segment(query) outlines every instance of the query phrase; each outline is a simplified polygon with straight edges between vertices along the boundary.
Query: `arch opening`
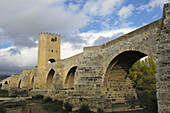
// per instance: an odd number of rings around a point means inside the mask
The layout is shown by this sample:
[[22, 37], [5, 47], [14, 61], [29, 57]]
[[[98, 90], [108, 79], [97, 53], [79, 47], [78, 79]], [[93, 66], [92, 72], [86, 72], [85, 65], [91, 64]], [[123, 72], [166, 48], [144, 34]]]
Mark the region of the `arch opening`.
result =
[[18, 88], [21, 88], [21, 81], [20, 79], [18, 86]]
[[6, 82], [5, 80], [5, 84], [8, 84], [7, 80]]
[[53, 83], [53, 77], [55, 73], [54, 69], [51, 69], [47, 77], [46, 86], [47, 89], [50, 89], [52, 87]]
[[34, 77], [33, 75], [31, 82], [31, 90], [33, 88], [34, 82]]
[[[136, 75], [132, 77], [129, 76], [129, 71], [134, 71], [130, 69], [134, 66], [134, 65], [136, 62], [140, 62], [142, 58], [143, 59], [148, 58], [147, 55], [138, 51], [126, 51], [121, 53], [114, 58], [113, 59], [108, 66], [106, 70], [105, 75], [103, 87], [104, 96], [106, 100], [108, 100], [112, 103], [122, 103], [130, 105], [132, 107], [139, 105], [138, 102], [141, 106], [141, 102], [139, 98], [144, 99], [142, 98], [146, 98], [143, 96], [149, 94], [145, 92], [141, 92], [142, 95], [137, 95], [139, 94], [134, 86], [133, 79], [139, 79], [140, 77], [135, 78], [136, 76]], [[155, 96], [156, 98], [156, 93], [154, 92], [155, 94], [151, 96]], [[135, 69], [137, 66], [138, 65], [135, 65]], [[146, 79], [150, 78], [148, 77], [148, 75]], [[135, 74], [136, 74], [136, 72], [132, 73]], [[141, 71], [143, 69], [142, 67]], [[140, 81], [139, 81], [140, 83], [142, 82]], [[148, 100], [150, 98], [149, 96]], [[144, 81], [147, 82], [149, 81]], [[147, 63], [146, 65], [148, 65]], [[137, 70], [139, 70], [138, 68]], [[145, 74], [147, 74], [146, 72]], [[155, 79], [156, 81], [156, 78]]]
[[134, 88], [133, 87], [130, 79], [127, 75], [131, 66], [138, 60], [141, 58], [142, 58], [147, 55], [138, 51], [126, 51], [122, 53], [121, 53], [114, 58], [113, 59], [108, 66], [106, 71], [105, 74], [104, 82], [103, 86], [104, 94], [105, 99], [110, 101], [112, 103], [125, 103], [137, 103], [137, 99]]
[[71, 68], [68, 73], [65, 80], [65, 85], [67, 89], [74, 89], [74, 79], [76, 70], [78, 66], [75, 66]]
[[48, 62], [48, 64], [56, 62], [55, 61], [55, 59], [49, 59]]

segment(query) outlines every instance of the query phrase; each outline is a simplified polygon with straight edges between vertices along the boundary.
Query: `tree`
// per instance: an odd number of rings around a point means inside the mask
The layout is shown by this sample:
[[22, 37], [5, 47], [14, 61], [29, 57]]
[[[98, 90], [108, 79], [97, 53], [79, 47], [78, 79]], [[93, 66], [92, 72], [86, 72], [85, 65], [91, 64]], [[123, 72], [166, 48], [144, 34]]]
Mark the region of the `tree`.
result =
[[157, 111], [157, 107], [156, 90], [156, 73], [155, 71], [156, 67], [154, 61], [150, 58], [148, 57], [143, 60], [139, 60], [135, 63], [133, 65], [129, 70], [129, 71], [128, 77], [131, 79], [133, 86], [136, 90], [138, 97], [139, 103], [141, 107], [146, 106], [150, 113], [151, 112], [156, 113]]
[[156, 67], [154, 61], [150, 58], [148, 57], [143, 60], [139, 60], [130, 68], [128, 76], [132, 81], [133, 87], [137, 89], [144, 90], [154, 90], [152, 89], [156, 90], [156, 73], [155, 71]]

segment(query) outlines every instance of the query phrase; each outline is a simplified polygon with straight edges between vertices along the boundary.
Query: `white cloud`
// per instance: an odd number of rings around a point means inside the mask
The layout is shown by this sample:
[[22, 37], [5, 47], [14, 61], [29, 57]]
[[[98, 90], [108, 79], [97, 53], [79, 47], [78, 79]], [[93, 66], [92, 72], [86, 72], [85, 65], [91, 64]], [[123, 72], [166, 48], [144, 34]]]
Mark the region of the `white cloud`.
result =
[[[49, 32], [47, 31], [58, 33], [70, 31], [74, 31], [82, 27], [88, 23], [90, 19], [84, 12], [80, 11], [75, 13], [75, 12], [78, 8], [78, 6], [72, 6], [68, 11], [68, 7], [64, 5], [65, 0], [56, 0], [58, 1], [52, 0], [47, 0], [49, 1], [44, 0], [40, 0], [36, 1], [32, 0], [23, 0], [25, 1], [17, 0], [12, 0], [14, 1], [8, 0], [4, 0], [6, 1], [0, 1], [0, 15], [1, 13], [0, 27], [4, 30], [2, 35], [6, 35], [10, 41], [14, 46], [25, 46], [29, 47], [36, 46], [35, 41], [33, 41], [29, 40], [29, 37], [33, 37], [33, 40], [37, 40], [39, 38], [37, 37], [39, 32]], [[29, 44], [23, 44], [23, 39], [25, 42], [29, 42]]]
[[36, 66], [37, 60], [37, 52], [38, 54], [37, 50], [39, 49], [35, 48], [23, 48], [19, 51], [22, 53], [18, 54], [11, 54], [11, 49], [16, 49], [16, 47], [7, 47], [9, 48], [1, 49], [0, 50], [0, 62], [1, 60], [0, 67], [0, 74], [10, 74], [14, 73], [19, 72], [25, 68], [34, 68], [32, 67]]
[[[85, 46], [90, 46], [94, 45], [95, 41], [101, 37], [111, 38], [120, 33], [125, 34], [132, 31], [133, 30], [135, 29], [128, 27], [130, 28], [125, 28], [113, 30], [106, 31], [96, 32], [88, 32], [79, 34], [82, 38], [83, 40], [87, 41], [87, 45]], [[115, 38], [117, 38], [116, 36]]]
[[112, 13], [117, 10], [115, 9], [118, 7], [120, 7], [120, 6], [123, 2], [123, 0], [97, 0], [99, 1], [94, 0], [90, 0], [87, 2], [86, 3], [83, 8], [86, 13], [94, 16], [104, 16]]
[[148, 4], [144, 5], [142, 5], [138, 8], [136, 9], [141, 10], [147, 10], [149, 13], [149, 11], [153, 11], [154, 8], [157, 7], [163, 8], [163, 4], [170, 2], [170, 0], [150, 0], [150, 2]]
[[[83, 52], [83, 43], [80, 48], [76, 48], [76, 49], [72, 46], [74, 45], [68, 42], [61, 44], [61, 59], [64, 59], [75, 55], [79, 53]], [[84, 46], [85, 46], [85, 45], [84, 44]]]
[[121, 18], [125, 18], [129, 17], [132, 13], [133, 9], [134, 11], [134, 6], [131, 4], [127, 5], [129, 6], [124, 6], [119, 10], [118, 14], [120, 17]]

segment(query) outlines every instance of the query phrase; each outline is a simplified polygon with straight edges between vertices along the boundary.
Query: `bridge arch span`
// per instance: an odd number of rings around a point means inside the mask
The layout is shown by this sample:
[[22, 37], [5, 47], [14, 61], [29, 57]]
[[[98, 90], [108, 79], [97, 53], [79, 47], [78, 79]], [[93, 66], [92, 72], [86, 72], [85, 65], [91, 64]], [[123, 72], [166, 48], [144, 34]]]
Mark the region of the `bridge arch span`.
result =
[[68, 72], [64, 81], [64, 84], [67, 89], [74, 89], [74, 83], [75, 73], [77, 69], [78, 66], [73, 66]]
[[55, 70], [53, 69], [51, 69], [48, 73], [46, 81], [46, 89], [51, 89], [51, 88], [53, 84], [53, 78], [55, 74]]
[[105, 72], [104, 77], [103, 89], [102, 89], [105, 96], [105, 99], [107, 99], [111, 101], [111, 103], [117, 103], [121, 102], [126, 103], [130, 103], [129, 100], [137, 100], [136, 94], [134, 89], [133, 88], [131, 81], [129, 77], [127, 77], [129, 70], [134, 63], [140, 59], [148, 55], [139, 51], [126, 51], [119, 54], [114, 58], [111, 61], [107, 67]]

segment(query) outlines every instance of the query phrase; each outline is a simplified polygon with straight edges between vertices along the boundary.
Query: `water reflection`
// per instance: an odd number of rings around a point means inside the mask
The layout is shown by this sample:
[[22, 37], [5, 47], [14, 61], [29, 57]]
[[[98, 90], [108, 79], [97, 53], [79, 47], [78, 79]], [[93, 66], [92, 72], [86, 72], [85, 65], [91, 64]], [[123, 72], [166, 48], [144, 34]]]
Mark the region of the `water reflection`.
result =
[[53, 112], [49, 112], [45, 110], [44, 111], [44, 107], [39, 105], [37, 106], [28, 106], [22, 107], [10, 108], [6, 108], [6, 113], [51, 113]]

